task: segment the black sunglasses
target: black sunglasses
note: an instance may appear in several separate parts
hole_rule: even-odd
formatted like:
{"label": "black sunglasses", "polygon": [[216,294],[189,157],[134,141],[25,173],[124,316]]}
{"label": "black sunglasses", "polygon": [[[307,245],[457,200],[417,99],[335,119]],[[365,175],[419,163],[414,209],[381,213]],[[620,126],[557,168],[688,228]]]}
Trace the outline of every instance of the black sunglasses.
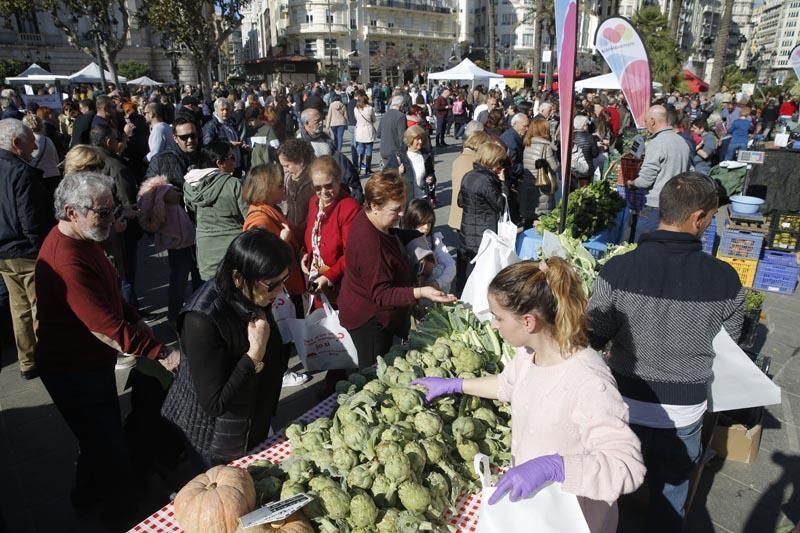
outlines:
{"label": "black sunglasses", "polygon": [[180,140],[186,141],[190,139],[196,139],[197,135],[193,133],[189,133],[191,134],[176,135]]}
{"label": "black sunglasses", "polygon": [[323,189],[329,191],[333,190],[334,186],[334,182],[331,182],[326,184],[320,185],[314,185],[313,188],[316,192],[319,192],[323,190]]}
{"label": "black sunglasses", "polygon": [[108,208],[95,208],[91,206],[83,206],[84,209],[94,212],[98,218],[102,219],[106,219],[113,215],[116,217],[120,210],[119,206]]}

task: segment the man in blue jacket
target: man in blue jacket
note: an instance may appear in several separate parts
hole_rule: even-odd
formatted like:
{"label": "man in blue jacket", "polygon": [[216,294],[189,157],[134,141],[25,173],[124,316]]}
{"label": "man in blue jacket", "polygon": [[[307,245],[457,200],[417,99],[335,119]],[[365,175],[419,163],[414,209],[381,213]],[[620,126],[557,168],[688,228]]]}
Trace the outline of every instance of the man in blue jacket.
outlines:
{"label": "man in blue jacket", "polygon": [[0,273],[8,289],[12,320],[21,374],[24,379],[32,379],[38,376],[33,357],[36,341],[36,300],[34,284],[34,268],[39,249],[52,224],[49,219],[47,207],[44,203],[45,193],[42,181],[42,172],[28,164],[36,147],[33,132],[19,120],[10,118],[0,120]]}

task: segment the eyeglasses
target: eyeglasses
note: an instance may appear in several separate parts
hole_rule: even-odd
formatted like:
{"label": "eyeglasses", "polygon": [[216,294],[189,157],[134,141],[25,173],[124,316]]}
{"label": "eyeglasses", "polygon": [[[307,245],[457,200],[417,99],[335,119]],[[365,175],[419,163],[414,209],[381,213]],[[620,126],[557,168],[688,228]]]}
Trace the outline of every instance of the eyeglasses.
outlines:
{"label": "eyeglasses", "polygon": [[316,192],[321,192],[323,189],[327,191],[332,191],[335,185],[335,183],[334,182],[330,182],[325,184],[319,185],[314,185],[313,187]]}
{"label": "eyeglasses", "polygon": [[98,218],[103,220],[108,218],[112,216],[116,216],[119,211],[119,206],[102,208],[95,208],[91,206],[81,206],[86,210],[94,212]]}
{"label": "eyeglasses", "polygon": [[283,285],[290,275],[288,273],[279,280],[269,283],[260,279],[256,283],[266,290],[268,292],[272,292],[277,288]]}
{"label": "eyeglasses", "polygon": [[196,141],[197,135],[194,133],[189,133],[191,134],[176,135],[180,140],[185,141],[186,141],[190,139],[195,139]]}

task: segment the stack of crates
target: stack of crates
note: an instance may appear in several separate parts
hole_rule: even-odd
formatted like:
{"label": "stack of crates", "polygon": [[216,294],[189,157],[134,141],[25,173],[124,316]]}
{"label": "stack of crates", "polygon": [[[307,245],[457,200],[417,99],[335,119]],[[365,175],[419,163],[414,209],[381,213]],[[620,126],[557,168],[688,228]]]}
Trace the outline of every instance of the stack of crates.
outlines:
{"label": "stack of crates", "polygon": [[730,264],[737,272],[744,287],[753,287],[764,238],[764,234],[755,232],[748,232],[731,229],[726,227],[723,232],[717,253],[717,258]]}
{"label": "stack of crates", "polygon": [[763,253],[759,262],[757,269],[753,287],[757,289],[784,294],[793,294],[797,284],[798,275],[800,271],[795,253],[791,252],[782,252],[766,249]]}

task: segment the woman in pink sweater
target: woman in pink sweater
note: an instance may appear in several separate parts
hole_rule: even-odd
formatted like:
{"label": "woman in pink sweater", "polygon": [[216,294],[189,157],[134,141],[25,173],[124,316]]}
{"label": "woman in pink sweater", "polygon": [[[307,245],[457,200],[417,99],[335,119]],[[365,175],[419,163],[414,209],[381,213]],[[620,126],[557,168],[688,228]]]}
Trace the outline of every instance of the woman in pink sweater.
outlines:
{"label": "woman in pink sweater", "polygon": [[541,262],[525,261],[504,268],[490,284],[488,298],[494,325],[507,341],[518,348],[518,354],[499,375],[470,379],[424,378],[413,382],[427,387],[427,401],[444,394],[462,393],[510,402],[512,410],[512,464],[516,465],[503,475],[489,504],[493,504],[508,493],[512,501],[532,496],[541,486],[550,481],[560,482],[564,490],[577,496],[590,530],[594,532],[615,532],[618,520],[616,500],[622,494],[633,492],[641,485],[645,472],[639,441],[628,425],[628,413],[607,366],[599,354],[588,346],[585,312],[587,301],[576,274],[566,262],[558,258],[551,258]]}

